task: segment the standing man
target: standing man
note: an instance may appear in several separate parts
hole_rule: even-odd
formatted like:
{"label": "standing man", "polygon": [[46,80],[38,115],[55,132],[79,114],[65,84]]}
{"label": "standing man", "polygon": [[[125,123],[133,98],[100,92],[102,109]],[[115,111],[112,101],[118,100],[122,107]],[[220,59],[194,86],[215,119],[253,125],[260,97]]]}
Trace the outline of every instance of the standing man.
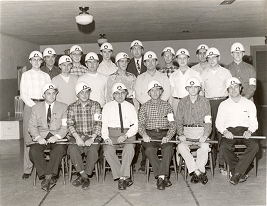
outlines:
{"label": "standing man", "polygon": [[[76,85],[75,89],[78,100],[70,105],[69,104],[68,110],[67,123],[69,131],[69,141],[74,142],[77,144],[69,145],[68,151],[68,155],[70,155],[71,161],[79,175],[78,177],[72,184],[77,187],[82,186],[83,190],[89,189],[90,182],[89,177],[91,175],[96,163],[98,159],[98,151],[100,146],[101,124],[99,117],[101,114],[101,108],[99,103],[90,99],[90,95],[91,89],[85,82],[80,82]],[[83,161],[82,154],[86,154],[86,162],[85,167]]]}
{"label": "standing man", "polygon": [[[56,86],[51,83],[46,83],[43,87],[42,91],[43,93],[44,102],[38,103],[32,107],[31,117],[29,123],[29,132],[33,140],[38,142],[38,144],[34,144],[30,146],[30,153],[29,153],[31,161],[33,162],[36,168],[39,178],[44,180],[41,183],[41,189],[48,191],[56,184],[58,173],[58,169],[62,159],[66,152],[67,145],[54,144],[56,141],[65,137],[67,133],[67,126],[66,122],[67,118],[67,105],[63,103],[56,101],[56,96],[58,92]],[[47,164],[44,155],[44,149],[50,149],[50,158]]]}
{"label": "standing man", "polygon": [[[157,180],[157,189],[162,190],[172,185],[169,179],[169,175],[170,173],[169,169],[171,160],[173,156],[173,143],[168,143],[168,141],[172,139],[176,132],[176,126],[174,118],[173,110],[171,106],[168,102],[161,100],[161,96],[163,92],[163,88],[159,81],[153,80],[149,82],[147,87],[147,91],[151,99],[146,102],[141,106],[139,114],[139,132],[142,137],[144,142],[143,145],[145,149],[145,153],[149,160],[152,166],[154,175]],[[160,161],[157,155],[158,148],[161,148],[162,159]],[[161,142],[150,142],[150,139],[161,140]]]}
{"label": "standing man", "polygon": [[132,162],[134,155],[134,149],[135,145],[128,143],[123,145],[122,160],[121,164],[116,153],[116,148],[119,146],[113,145],[114,143],[131,142],[136,139],[136,134],[138,130],[138,120],[136,111],[133,105],[126,101],[125,100],[128,91],[125,85],[121,83],[117,83],[112,86],[113,96],[114,100],[104,105],[102,115],[102,137],[107,145],[103,145],[104,153],[107,161],[111,167],[114,181],[119,178],[118,185],[118,190],[124,190],[133,184],[130,175],[130,166]]}
{"label": "standing man", "polygon": [[168,78],[171,77],[169,76],[179,68],[173,64],[173,62],[175,58],[175,52],[173,48],[171,47],[168,47],[164,48],[161,54],[162,58],[163,57],[165,64],[165,66],[158,70],[161,72],[167,75]]}
{"label": "standing man", "polygon": [[[188,91],[189,95],[181,99],[180,103],[179,101],[176,117],[177,125],[177,133],[181,142],[178,146],[178,150],[184,159],[189,172],[192,176],[191,183],[195,183],[202,182],[200,183],[205,184],[209,181],[205,173],[205,166],[208,160],[208,152],[210,151],[209,144],[205,142],[210,134],[212,129],[211,122],[211,110],[209,101],[204,97],[199,95],[199,91],[201,90],[201,86],[200,82],[197,78],[193,77],[187,80],[186,87],[187,92]],[[187,138],[197,140],[199,141],[198,145],[200,149],[197,149],[197,159],[195,160],[193,156],[190,152],[189,146],[193,143],[187,140],[186,142]]]}
{"label": "standing man", "polygon": [[46,64],[41,67],[41,71],[45,72],[45,73],[49,74],[49,75],[52,80],[53,78],[61,73],[61,70],[57,67],[53,64],[55,64],[56,54],[55,50],[52,48],[46,48],[43,52],[43,58],[45,63]]}
{"label": "standing man", "polygon": [[[246,172],[248,168],[252,162],[255,156],[259,149],[258,141],[254,139],[250,139],[251,135],[258,129],[257,113],[255,104],[251,101],[246,98],[241,96],[242,85],[238,78],[233,77],[228,80],[227,85],[227,90],[229,94],[229,98],[221,103],[219,107],[217,116],[216,121],[216,126],[219,132],[224,135],[221,140],[221,144],[220,146],[224,157],[226,161],[230,168],[230,183],[234,185],[246,181],[247,177]],[[242,156],[239,159],[233,151],[232,146],[239,143],[244,144],[248,147],[247,148]],[[244,136],[240,139],[233,139],[234,136]]]}
{"label": "standing man", "polygon": [[77,82],[83,82],[87,83],[90,88],[91,88],[90,99],[99,102],[102,108],[106,102],[105,95],[106,95],[107,85],[107,76],[99,72],[98,73],[99,59],[97,55],[97,54],[93,52],[89,52],[86,56],[85,59],[85,63],[88,69],[88,73],[84,74],[85,75],[80,76]]}
{"label": "standing man", "polygon": [[253,66],[247,63],[242,60],[243,57],[245,52],[244,47],[241,43],[237,42],[231,46],[231,54],[233,58],[233,62],[226,66],[227,70],[228,68],[232,75],[232,76],[238,78],[240,81],[243,87],[242,92],[241,90],[241,95],[247,98],[248,99],[253,100],[253,96],[255,92],[256,88],[256,74],[255,70]]}
{"label": "standing man", "polygon": [[99,65],[98,72],[99,72],[107,76],[108,76],[116,72],[117,70],[117,66],[111,61],[111,57],[113,53],[113,48],[111,44],[107,42],[105,43],[103,43],[100,48],[100,54],[102,55],[103,59],[101,63]]}
{"label": "standing man", "polygon": [[[25,104],[24,108],[23,119],[23,132],[24,142],[30,142],[31,140],[30,133],[29,135],[28,129],[32,106],[39,102],[44,101],[42,94],[42,88],[45,83],[52,82],[48,74],[40,70],[40,67],[43,61],[42,54],[38,51],[32,51],[29,56],[29,60],[32,66],[32,68],[22,74],[20,85],[20,94],[21,98]],[[31,174],[33,165],[29,157],[29,148],[24,143],[24,173],[22,177],[24,179],[28,179]]]}
{"label": "standing man", "polygon": [[136,77],[141,74],[145,72],[146,70],[146,68],[143,61],[142,60],[142,53],[144,52],[144,48],[142,42],[138,40],[134,40],[131,44],[130,46],[130,50],[133,55],[133,57],[130,61],[127,68],[127,72],[129,72],[135,75]]}
{"label": "standing man", "polygon": [[73,45],[70,49],[70,57],[72,58],[73,66],[72,64],[71,72],[70,73],[75,75],[79,77],[80,76],[86,73],[87,73],[87,68],[80,63],[82,55],[83,55],[83,52],[81,47],[77,45]]}
{"label": "standing man", "polygon": [[209,63],[207,62],[206,53],[209,48],[207,45],[203,44],[199,45],[196,51],[196,55],[199,60],[199,63],[191,67],[193,69],[197,71],[201,74],[202,74],[202,73],[206,68],[210,67]]}

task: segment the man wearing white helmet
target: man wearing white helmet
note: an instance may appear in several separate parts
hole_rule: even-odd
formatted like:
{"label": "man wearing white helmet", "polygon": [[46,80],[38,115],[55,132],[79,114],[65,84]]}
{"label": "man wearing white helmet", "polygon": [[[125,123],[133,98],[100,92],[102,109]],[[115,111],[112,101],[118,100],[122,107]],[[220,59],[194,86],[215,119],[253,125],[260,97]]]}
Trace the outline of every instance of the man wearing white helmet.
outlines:
{"label": "man wearing white helmet", "polygon": [[72,59],[72,63],[73,65],[71,69],[71,74],[73,74],[79,77],[80,76],[86,73],[87,73],[87,68],[83,65],[80,63],[83,53],[82,49],[81,47],[77,45],[73,45],[70,49],[70,56]]}
{"label": "man wearing white helmet", "polygon": [[[42,96],[42,88],[45,83],[52,82],[48,74],[40,70],[40,67],[43,61],[42,54],[38,51],[34,51],[30,53],[29,58],[30,63],[32,66],[32,68],[22,74],[20,85],[20,96],[24,103],[25,103],[23,117],[23,132],[24,142],[30,142],[31,140],[30,133],[29,135],[28,128],[31,111],[32,106],[39,102],[44,100]],[[26,147],[24,143],[24,173],[22,177],[24,179],[28,179],[31,173],[33,165],[29,158],[29,147]]]}
{"label": "man wearing white helmet", "polygon": [[[251,101],[246,98],[241,96],[242,85],[238,78],[233,77],[228,80],[226,86],[227,90],[229,94],[229,98],[221,103],[218,109],[218,112],[216,120],[216,126],[218,130],[223,136],[221,140],[220,147],[223,153],[225,159],[230,168],[230,183],[234,185],[246,181],[247,177],[246,173],[248,168],[251,164],[255,156],[259,149],[258,141],[254,139],[250,139],[251,135],[258,129],[257,113],[255,104]],[[242,156],[239,159],[233,151],[233,145],[238,143],[245,144],[247,148]],[[243,138],[237,139],[233,139],[234,136],[243,136]]]}
{"label": "man wearing white helmet", "polygon": [[203,82],[199,72],[196,71],[190,68],[188,65],[190,59],[190,55],[187,49],[181,48],[176,53],[176,59],[179,65],[179,69],[172,73],[169,79],[171,87],[171,96],[170,101],[169,101],[173,108],[175,115],[176,113],[179,100],[188,95],[188,91],[185,88],[187,79],[191,77],[195,77],[199,79],[202,85]]}
{"label": "man wearing white helmet", "polygon": [[137,77],[136,81],[135,90],[136,98],[139,102],[139,103],[143,104],[149,100],[150,98],[149,94],[147,92],[147,86],[150,81],[155,80],[159,81],[162,86],[164,90],[161,96],[161,99],[167,102],[170,96],[170,85],[168,77],[164,74],[160,72],[156,69],[158,63],[156,54],[152,51],[149,51],[145,53],[144,58],[144,64],[147,68],[147,71]]}
{"label": "man wearing white helmet", "polygon": [[112,91],[114,100],[104,105],[102,113],[102,137],[107,145],[103,145],[104,153],[107,161],[111,167],[113,178],[115,180],[119,179],[118,182],[118,190],[124,190],[133,184],[130,174],[130,166],[132,162],[134,155],[134,149],[135,145],[130,143],[123,145],[122,161],[121,164],[116,153],[116,148],[122,147],[122,145],[113,145],[114,143],[131,142],[136,139],[136,134],[138,130],[138,122],[137,113],[133,105],[126,101],[125,100],[128,92],[126,86],[121,83],[115,83],[112,88]]}
{"label": "man wearing white helmet", "polygon": [[231,46],[231,54],[233,58],[233,62],[226,66],[227,70],[228,68],[232,75],[232,76],[237,78],[241,81],[243,88],[240,94],[248,99],[252,99],[253,101],[253,96],[255,92],[256,88],[256,72],[253,66],[247,63],[242,60],[243,57],[245,52],[244,47],[241,43],[237,42]]}
{"label": "man wearing white helmet", "polygon": [[197,71],[201,74],[202,74],[202,73],[205,69],[209,67],[209,63],[207,62],[206,53],[209,48],[207,45],[203,44],[199,45],[196,51],[196,55],[199,60],[199,63],[191,67],[193,69]]}
{"label": "man wearing white helmet", "polygon": [[[77,144],[69,145],[67,153],[70,157],[71,161],[75,168],[77,173],[79,174],[77,179],[73,181],[73,185],[77,187],[81,186],[83,190],[89,189],[90,182],[89,178],[92,174],[95,164],[98,160],[98,152],[100,145],[99,145],[101,138],[101,107],[99,103],[90,99],[91,88],[84,82],[80,82],[75,85],[75,90],[78,100],[75,102],[69,105],[68,110],[67,123],[69,131],[68,137],[70,142],[74,142]],[[86,154],[86,161],[85,166],[83,161],[82,154]]]}
{"label": "man wearing white helmet", "polygon": [[60,74],[61,72],[61,71],[58,67],[53,64],[55,64],[56,54],[55,50],[52,48],[46,48],[43,52],[43,58],[45,63],[46,64],[41,67],[41,70],[49,75],[51,79],[56,76]]}
{"label": "man wearing white helmet", "polygon": [[[157,177],[157,189],[162,190],[172,185],[169,179],[169,172],[170,163],[172,159],[173,155],[173,144],[168,141],[172,139],[176,132],[176,127],[173,110],[170,104],[166,101],[161,100],[160,96],[164,93],[164,89],[159,81],[153,80],[148,83],[147,88],[147,92],[150,97],[150,99],[141,106],[139,113],[139,133],[143,138],[143,146],[145,149],[145,153],[149,160],[153,168],[153,172],[156,179]],[[160,161],[157,154],[159,148],[161,148],[162,159]],[[161,140],[161,142],[154,142],[150,139],[157,140]]]}
{"label": "man wearing white helmet", "polygon": [[[58,177],[58,169],[62,159],[66,154],[67,145],[54,144],[56,141],[65,137],[67,133],[67,105],[63,103],[56,101],[56,96],[58,92],[56,86],[51,83],[46,83],[41,90],[44,101],[36,104],[33,106],[29,123],[29,132],[32,138],[32,140],[37,142],[39,144],[34,144],[30,146],[30,150],[29,155],[31,160],[34,164],[36,168],[39,179],[43,179],[41,183],[41,189],[48,191],[55,185]],[[50,158],[47,163],[44,156],[44,149],[50,149]]]}
{"label": "man wearing white helmet", "polygon": [[179,68],[173,64],[173,62],[175,58],[175,52],[173,48],[171,47],[167,47],[165,48],[164,48],[161,54],[162,58],[163,57],[165,64],[165,66],[159,69],[159,71],[167,75],[168,78],[171,77],[169,76]]}
{"label": "man wearing white helmet", "polygon": [[[192,77],[187,80],[186,85],[186,90],[188,91],[189,95],[181,99],[180,103],[179,101],[176,117],[177,125],[177,133],[181,142],[178,146],[177,150],[181,154],[184,159],[189,172],[192,176],[191,183],[195,183],[202,182],[200,183],[205,184],[209,181],[205,173],[205,166],[208,160],[208,152],[210,151],[209,144],[205,142],[212,130],[211,119],[211,109],[209,101],[205,97],[198,95],[201,89],[201,85],[199,79]],[[193,156],[190,152],[189,146],[193,144],[191,140],[199,141],[198,142],[199,149],[197,149],[197,159],[195,160]]]}
{"label": "man wearing white helmet", "polygon": [[88,84],[91,89],[90,98],[92,100],[96,101],[100,103],[101,107],[106,103],[105,94],[106,96],[107,84],[107,76],[103,74],[98,71],[99,63],[99,59],[97,54],[93,52],[89,52],[86,56],[85,59],[85,63],[88,69],[88,73],[84,74],[85,75],[80,76],[77,82],[84,82]]}
{"label": "man wearing white helmet", "polygon": [[56,76],[52,79],[52,83],[57,87],[59,92],[56,99],[61,102],[62,102],[68,105],[76,101],[75,86],[78,79],[77,75],[71,74],[70,75],[70,71],[72,67],[72,60],[69,56],[65,55],[64,55],[59,58],[58,64],[61,70],[61,74],[60,74]]}
{"label": "man wearing white helmet", "polygon": [[116,72],[117,70],[117,66],[111,61],[111,57],[113,53],[113,47],[110,43],[106,42],[107,43],[103,43],[100,48],[100,54],[102,55],[103,59],[101,63],[99,65],[98,72],[99,72],[107,76],[108,76]]}
{"label": "man wearing white helmet", "polygon": [[131,44],[130,47],[130,51],[133,55],[133,58],[131,58],[129,63],[127,67],[127,71],[135,75],[136,77],[141,74],[145,72],[146,70],[146,68],[143,61],[142,60],[142,54],[144,50],[144,48],[142,42],[138,40],[134,40]]}

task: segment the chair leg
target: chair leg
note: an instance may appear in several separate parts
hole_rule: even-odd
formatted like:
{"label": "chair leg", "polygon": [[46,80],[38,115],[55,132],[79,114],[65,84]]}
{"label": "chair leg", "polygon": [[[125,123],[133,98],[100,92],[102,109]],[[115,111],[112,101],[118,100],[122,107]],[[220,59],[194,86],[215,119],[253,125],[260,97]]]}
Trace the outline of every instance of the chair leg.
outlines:
{"label": "chair leg", "polygon": [[61,161],[62,173],[63,180],[63,184],[66,185],[65,176],[65,157],[63,157]]}
{"label": "chair leg", "polygon": [[184,178],[186,182],[187,180],[187,174],[188,176],[187,172],[188,174],[186,163],[184,161]]}
{"label": "chair leg", "polygon": [[35,166],[33,166],[33,173],[32,171],[33,175],[33,185],[36,186],[36,185],[37,171]]}
{"label": "chair leg", "polygon": [[177,167],[177,165],[175,155],[173,155],[173,163],[175,175],[175,179],[178,180]]}
{"label": "chair leg", "polygon": [[213,153],[209,152],[209,159],[210,165],[211,175],[212,179],[214,176],[214,172],[213,161],[212,154]]}
{"label": "chair leg", "polygon": [[133,182],[134,180],[134,176],[133,165],[130,165],[130,172],[131,174],[130,175]]}
{"label": "chair leg", "polygon": [[150,163],[148,158],[146,158],[146,181],[149,182],[150,169],[149,166]]}
{"label": "chair leg", "polygon": [[105,181],[106,169],[106,159],[104,155],[103,162],[103,181]]}
{"label": "chair leg", "polygon": [[72,174],[72,163],[70,158],[69,161],[69,172],[68,170],[69,174],[69,181],[71,184]]}
{"label": "chair leg", "polygon": [[253,167],[255,174],[256,178],[257,176],[257,165],[258,167],[257,163],[257,159],[258,158],[254,157],[254,169]]}
{"label": "chair leg", "polygon": [[228,163],[226,167],[227,167],[227,179],[231,178],[230,177],[230,171]]}
{"label": "chair leg", "polygon": [[97,161],[95,164],[95,171],[97,182],[99,182],[99,164]]}

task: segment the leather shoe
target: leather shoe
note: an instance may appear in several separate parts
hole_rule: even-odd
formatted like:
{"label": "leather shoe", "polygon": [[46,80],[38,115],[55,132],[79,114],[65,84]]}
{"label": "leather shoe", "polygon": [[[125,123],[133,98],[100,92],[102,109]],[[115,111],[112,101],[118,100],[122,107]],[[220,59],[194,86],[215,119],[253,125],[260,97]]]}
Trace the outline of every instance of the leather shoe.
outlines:
{"label": "leather shoe", "polygon": [[199,176],[195,174],[197,173],[193,172],[192,177],[190,181],[191,183],[195,184],[199,183],[200,179],[199,181]]}
{"label": "leather shoe", "polygon": [[138,172],[143,172],[141,173],[145,172],[145,166],[141,166],[138,170]]}
{"label": "leather shoe", "polygon": [[126,184],[126,180],[122,179],[119,179],[118,182],[118,189],[121,190],[126,190],[127,185]]}
{"label": "leather shoe", "polygon": [[166,187],[168,187],[172,185],[172,184],[168,177],[166,177],[164,178],[165,186]]}
{"label": "leather shoe", "polygon": [[76,187],[78,187],[82,185],[84,181],[84,178],[81,176],[80,176],[75,180],[74,180],[72,184]]}
{"label": "leather shoe", "polygon": [[28,179],[30,176],[30,174],[23,173],[25,174],[22,175],[22,179]]}
{"label": "leather shoe", "polygon": [[240,183],[245,182],[249,176],[246,174],[245,174],[241,176],[239,182]]}
{"label": "leather shoe", "polygon": [[199,176],[200,183],[201,182],[204,186],[208,181],[208,179],[205,173],[201,173]]}
{"label": "leather shoe", "polygon": [[124,181],[126,181],[126,186],[129,187],[133,184],[133,180],[132,182],[131,178],[128,178]]}
{"label": "leather shoe", "polygon": [[234,185],[237,185],[239,182],[241,175],[240,173],[236,173],[230,178],[229,182]]}
{"label": "leather shoe", "polygon": [[165,190],[165,181],[161,178],[159,177],[157,181],[157,189],[160,190]]}
{"label": "leather shoe", "polygon": [[89,178],[84,178],[83,177],[84,181],[82,184],[82,189],[86,190],[89,189],[90,182]]}
{"label": "leather shoe", "polygon": [[49,191],[50,187],[50,183],[51,179],[44,179],[41,183],[41,189],[45,191]]}

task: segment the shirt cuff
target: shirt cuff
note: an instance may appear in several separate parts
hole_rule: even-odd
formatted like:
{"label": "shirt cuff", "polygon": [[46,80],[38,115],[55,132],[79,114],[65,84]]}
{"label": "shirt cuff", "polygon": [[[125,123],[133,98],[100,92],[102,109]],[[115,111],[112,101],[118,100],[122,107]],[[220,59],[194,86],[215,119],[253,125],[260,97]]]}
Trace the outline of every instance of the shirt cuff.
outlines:
{"label": "shirt cuff", "polygon": [[34,138],[33,137],[33,141],[37,141],[37,138],[42,136],[39,136],[41,135],[38,136]]}
{"label": "shirt cuff", "polygon": [[64,139],[58,134],[55,134],[57,135],[53,135],[56,136],[60,141],[60,139]]}

